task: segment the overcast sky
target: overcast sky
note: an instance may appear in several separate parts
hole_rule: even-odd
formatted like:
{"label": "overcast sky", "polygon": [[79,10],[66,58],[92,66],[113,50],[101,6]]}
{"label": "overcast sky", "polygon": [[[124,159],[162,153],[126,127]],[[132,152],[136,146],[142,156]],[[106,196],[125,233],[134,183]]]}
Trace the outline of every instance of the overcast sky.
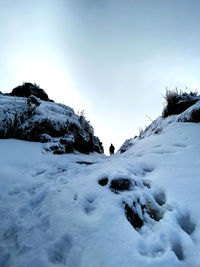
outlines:
{"label": "overcast sky", "polygon": [[150,124],[152,119],[157,118],[161,113],[163,107],[165,88],[178,88],[183,89],[187,87],[195,90],[200,88],[200,0],[187,0],[0,0],[0,91],[9,92],[15,87],[25,81],[37,83],[46,91],[50,98],[70,106],[76,110],[85,110],[86,118],[91,121],[97,135],[103,142],[106,152],[111,142],[118,148],[125,140],[138,134],[138,128]]}

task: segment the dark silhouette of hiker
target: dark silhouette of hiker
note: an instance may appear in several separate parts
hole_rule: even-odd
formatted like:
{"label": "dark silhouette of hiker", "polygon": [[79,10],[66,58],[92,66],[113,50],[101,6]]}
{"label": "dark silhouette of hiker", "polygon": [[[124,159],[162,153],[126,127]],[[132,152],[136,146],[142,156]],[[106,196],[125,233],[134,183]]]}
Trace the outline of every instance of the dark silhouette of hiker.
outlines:
{"label": "dark silhouette of hiker", "polygon": [[110,155],[113,155],[114,154],[115,146],[114,148],[113,144],[111,144],[109,149]]}

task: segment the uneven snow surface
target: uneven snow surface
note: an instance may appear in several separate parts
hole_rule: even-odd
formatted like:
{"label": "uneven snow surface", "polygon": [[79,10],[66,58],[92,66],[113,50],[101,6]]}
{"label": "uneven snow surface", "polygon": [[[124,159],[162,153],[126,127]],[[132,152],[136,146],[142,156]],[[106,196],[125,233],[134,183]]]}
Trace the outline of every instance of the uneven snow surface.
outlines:
{"label": "uneven snow surface", "polygon": [[[45,152],[41,144],[11,139],[7,140],[0,140],[0,267],[45,267],[50,266],[87,267],[143,267],[147,266],[158,267],[175,267],[179,266],[196,267],[200,266],[200,190],[200,125],[192,123],[177,123],[166,126],[159,135],[151,135],[136,142],[132,148],[122,154],[116,154],[110,157],[98,154],[85,155],[75,154],[55,155]],[[135,212],[138,224],[134,227],[134,221],[130,212],[132,208]],[[120,182],[114,190],[116,179]]]}

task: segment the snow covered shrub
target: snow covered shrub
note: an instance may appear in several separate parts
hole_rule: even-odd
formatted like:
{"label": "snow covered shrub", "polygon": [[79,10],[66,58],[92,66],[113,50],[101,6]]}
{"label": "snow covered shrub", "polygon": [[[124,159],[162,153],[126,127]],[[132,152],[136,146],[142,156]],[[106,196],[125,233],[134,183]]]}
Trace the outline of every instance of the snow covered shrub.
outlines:
{"label": "snow covered shrub", "polygon": [[70,153],[76,150],[83,153],[95,152],[103,153],[103,146],[99,139],[94,135],[94,131],[89,122],[84,118],[79,119],[81,117],[74,113],[73,109],[67,106],[61,104],[57,104],[52,102],[42,101],[35,96],[32,95],[25,99],[17,97],[4,96],[0,96],[0,138],[15,138],[25,140],[43,142],[49,142],[45,149],[49,151],[53,151],[55,154]]}
{"label": "snow covered shrub", "polygon": [[169,117],[167,116],[179,114],[181,113],[194,104],[199,100],[199,96],[198,96],[197,92],[192,92],[188,93],[179,91],[176,89],[174,90],[166,90],[165,101],[166,99],[166,104],[167,104],[163,111],[162,116],[164,118]]}
{"label": "snow covered shrub", "polygon": [[14,88],[10,94],[11,96],[28,97],[32,95],[33,95],[41,99],[42,100],[47,101],[51,101],[48,97],[48,96],[44,90],[42,89],[36,84],[28,83],[26,82],[21,85]]}

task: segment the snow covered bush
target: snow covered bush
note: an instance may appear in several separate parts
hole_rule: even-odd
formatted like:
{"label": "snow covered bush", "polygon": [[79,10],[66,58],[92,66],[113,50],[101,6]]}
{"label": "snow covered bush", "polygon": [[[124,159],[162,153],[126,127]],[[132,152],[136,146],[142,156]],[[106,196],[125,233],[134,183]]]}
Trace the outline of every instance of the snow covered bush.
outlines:
{"label": "snow covered bush", "polygon": [[15,138],[23,140],[43,142],[49,142],[45,145],[46,150],[52,151],[57,154],[68,153],[72,152],[75,150],[79,151],[83,153],[87,153],[95,151],[99,153],[103,153],[103,149],[102,144],[97,137],[94,136],[94,131],[91,125],[83,116],[81,117],[75,114],[73,109],[64,105],[51,102],[43,101],[32,95],[27,98],[4,96],[0,94],[0,138]]}
{"label": "snow covered bush", "polygon": [[166,92],[165,99],[167,104],[163,111],[162,116],[164,118],[165,118],[171,115],[179,114],[181,113],[194,104],[199,100],[200,100],[200,98],[197,93],[198,92],[192,92],[188,93],[179,91],[176,89],[174,90],[166,90]]}

